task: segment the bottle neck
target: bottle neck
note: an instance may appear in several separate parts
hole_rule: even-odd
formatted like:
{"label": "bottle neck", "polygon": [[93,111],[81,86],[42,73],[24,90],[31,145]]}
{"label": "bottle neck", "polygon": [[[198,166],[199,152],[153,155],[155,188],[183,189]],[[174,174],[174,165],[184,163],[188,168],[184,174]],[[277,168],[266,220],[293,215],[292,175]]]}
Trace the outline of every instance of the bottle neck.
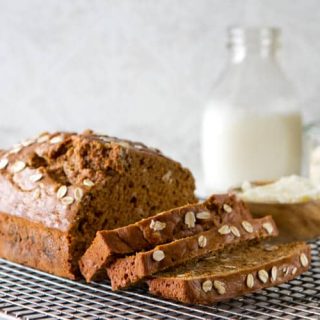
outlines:
{"label": "bottle neck", "polygon": [[247,63],[253,63],[253,62],[257,63],[261,62],[262,63],[277,63],[276,49],[271,47],[265,47],[253,46],[246,45],[248,46],[243,46],[231,47],[229,51],[230,53],[229,58],[230,62],[234,64]]}
{"label": "bottle neck", "polygon": [[275,62],[276,58],[276,52],[278,48],[279,30],[275,28],[241,28],[237,27],[235,28],[231,28],[228,30],[229,36],[228,46],[230,54],[230,59],[232,63],[244,63],[248,61],[263,62]]}

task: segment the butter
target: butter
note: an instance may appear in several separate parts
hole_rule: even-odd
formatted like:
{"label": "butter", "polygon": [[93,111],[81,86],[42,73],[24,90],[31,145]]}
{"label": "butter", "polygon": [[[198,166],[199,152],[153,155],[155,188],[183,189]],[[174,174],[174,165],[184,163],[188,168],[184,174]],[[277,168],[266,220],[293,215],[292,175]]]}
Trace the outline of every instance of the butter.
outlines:
{"label": "butter", "polygon": [[283,177],[276,181],[272,183],[266,185],[260,186],[255,186],[245,181],[242,186],[242,191],[238,195],[239,198],[245,201],[252,202],[275,203],[296,203],[303,202],[320,199],[320,190],[319,186],[315,185],[312,181],[306,178],[294,175],[290,175],[292,176]]}

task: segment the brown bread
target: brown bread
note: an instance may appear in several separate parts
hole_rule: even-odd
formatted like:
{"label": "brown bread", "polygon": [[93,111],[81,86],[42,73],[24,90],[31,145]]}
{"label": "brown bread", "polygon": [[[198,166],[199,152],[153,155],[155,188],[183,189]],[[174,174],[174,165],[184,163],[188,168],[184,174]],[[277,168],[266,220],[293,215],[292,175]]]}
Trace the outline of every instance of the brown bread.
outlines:
{"label": "brown bread", "polygon": [[256,239],[261,239],[277,235],[278,231],[271,217],[269,216],[259,219],[244,220],[232,223],[224,224],[201,233],[165,244],[157,246],[151,250],[137,253],[137,254],[118,259],[107,268],[107,273],[111,281],[113,290],[122,289],[132,285],[149,276],[166,269],[183,263],[191,259],[201,257],[213,252],[227,248],[242,242],[246,242]]}
{"label": "brown bread", "polygon": [[196,202],[194,194],[194,180],[190,172],[178,163],[164,156],[157,150],[148,148],[143,144],[95,134],[90,131],[80,134],[59,132],[54,134],[45,133],[36,138],[25,141],[0,155],[0,257],[4,258],[62,276],[74,279],[79,272],[78,263],[79,259],[92,241],[97,230],[118,228],[171,208]]}
{"label": "brown bread", "polygon": [[186,264],[166,272],[160,273],[152,277],[148,282],[150,292],[155,295],[187,303],[206,304],[211,304],[216,302],[225,300],[289,281],[308,270],[311,261],[310,248],[306,243],[296,243],[284,244],[277,246],[270,246],[260,245],[245,247],[238,246],[230,252],[224,252],[213,255],[199,261],[191,261]]}
{"label": "brown bread", "polygon": [[219,195],[214,195],[202,203],[192,204],[166,211],[124,227],[111,230],[106,230],[98,231],[94,240],[81,259],[79,263],[81,272],[88,282],[94,280],[102,279],[106,277],[105,267],[109,265],[117,257],[134,253],[146,249],[150,249],[157,245],[187,237],[220,225],[226,222],[230,224],[244,220],[251,219],[251,214],[242,201],[237,200],[234,195],[223,194]]}

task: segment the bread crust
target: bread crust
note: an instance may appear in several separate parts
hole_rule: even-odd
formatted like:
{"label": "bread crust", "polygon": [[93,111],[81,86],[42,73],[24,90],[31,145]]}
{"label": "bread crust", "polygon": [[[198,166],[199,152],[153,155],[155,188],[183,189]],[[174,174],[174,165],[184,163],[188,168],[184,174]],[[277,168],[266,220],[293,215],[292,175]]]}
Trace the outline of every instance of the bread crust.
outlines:
{"label": "bread crust", "polygon": [[70,254],[69,240],[66,234],[60,230],[48,228],[39,223],[30,221],[22,218],[1,213],[0,216],[0,256],[8,260],[52,273],[56,275],[72,279],[75,279],[75,275],[69,262]]}

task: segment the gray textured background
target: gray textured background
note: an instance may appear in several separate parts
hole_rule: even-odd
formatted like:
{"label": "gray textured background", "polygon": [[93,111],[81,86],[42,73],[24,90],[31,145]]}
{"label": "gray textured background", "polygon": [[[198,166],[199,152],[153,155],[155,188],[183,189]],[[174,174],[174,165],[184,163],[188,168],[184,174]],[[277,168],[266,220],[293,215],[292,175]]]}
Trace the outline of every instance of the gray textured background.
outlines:
{"label": "gray textured background", "polygon": [[31,136],[39,131],[60,129],[75,130],[91,128],[114,135],[140,140],[159,148],[192,169],[198,180],[198,185],[201,192],[201,169],[199,155],[199,134],[201,113],[214,84],[226,61],[225,30],[228,25],[275,25],[283,28],[283,46],[280,58],[284,69],[296,88],[303,110],[308,121],[316,117],[319,109],[320,87],[320,0],[276,0],[254,1],[230,0],[117,0],[92,1],[30,0],[0,0],[0,98],[1,112],[0,123],[1,145],[6,146],[26,136]]}

